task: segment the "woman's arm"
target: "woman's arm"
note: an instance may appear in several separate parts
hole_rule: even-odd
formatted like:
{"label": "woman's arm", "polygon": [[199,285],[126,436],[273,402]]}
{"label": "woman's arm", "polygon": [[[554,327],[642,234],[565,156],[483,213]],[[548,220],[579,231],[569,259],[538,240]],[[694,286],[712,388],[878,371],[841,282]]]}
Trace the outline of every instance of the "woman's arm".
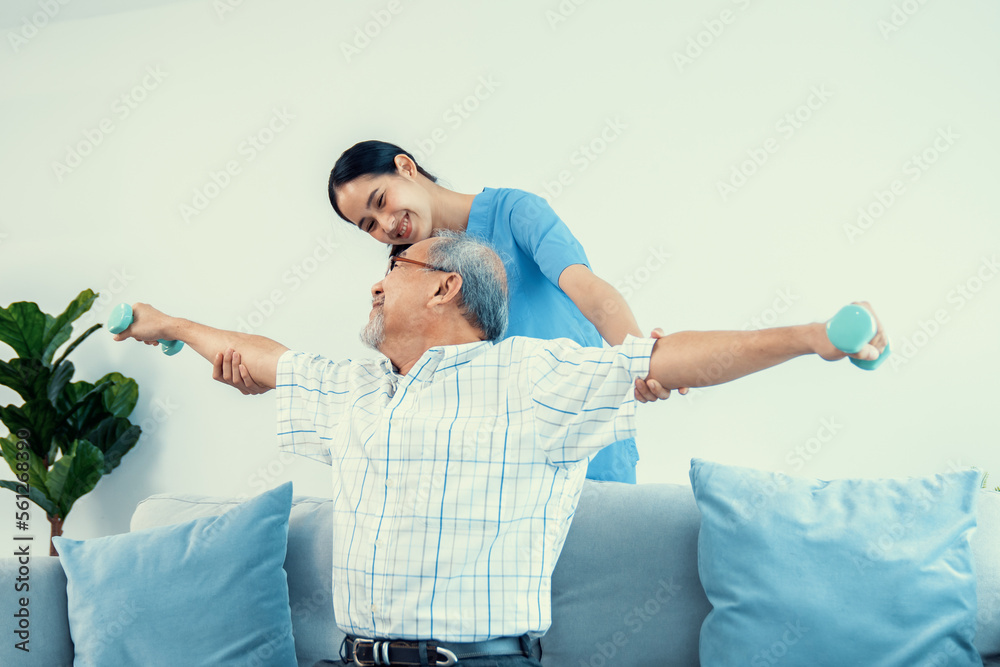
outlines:
{"label": "woman's arm", "polygon": [[[581,312],[597,329],[603,339],[613,346],[620,345],[628,334],[641,338],[643,335],[631,310],[624,298],[616,288],[597,276],[587,266],[580,264],[575,264],[564,269],[559,278],[559,286],[569,297]],[[635,399],[643,403],[670,398],[670,389],[663,387],[656,379],[637,380],[635,384]],[[656,339],[662,336],[662,332],[658,329],[651,334]],[[686,394],[689,389],[685,386],[679,388],[681,394]]]}
{"label": "woman's arm", "polygon": [[628,334],[638,337],[643,336],[633,313],[622,295],[611,285],[597,276],[587,267],[581,264],[574,264],[564,269],[559,278],[559,286],[574,303],[585,317],[596,327],[602,338],[612,346],[620,345]]}

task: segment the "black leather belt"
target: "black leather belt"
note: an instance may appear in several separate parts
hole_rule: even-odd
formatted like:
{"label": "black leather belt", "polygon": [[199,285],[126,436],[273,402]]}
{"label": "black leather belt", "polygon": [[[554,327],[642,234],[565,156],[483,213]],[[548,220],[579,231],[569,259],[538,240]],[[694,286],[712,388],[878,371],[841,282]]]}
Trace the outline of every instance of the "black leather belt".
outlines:
{"label": "black leather belt", "polygon": [[349,636],[344,641],[342,652],[343,659],[361,667],[390,666],[413,666],[428,665],[432,667],[447,667],[453,665],[466,658],[500,655],[530,655],[529,643],[526,637],[503,637],[481,642],[459,643],[433,641],[380,640],[365,639]]}

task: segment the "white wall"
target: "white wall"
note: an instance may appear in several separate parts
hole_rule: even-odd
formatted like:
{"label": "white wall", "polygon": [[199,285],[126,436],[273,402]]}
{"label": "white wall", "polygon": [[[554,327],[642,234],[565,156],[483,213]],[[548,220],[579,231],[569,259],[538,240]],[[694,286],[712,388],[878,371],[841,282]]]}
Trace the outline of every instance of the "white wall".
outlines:
{"label": "white wall", "polygon": [[[96,12],[70,3],[32,36],[24,21],[43,23],[36,2],[5,9],[0,88],[4,149],[0,154],[0,304],[29,299],[56,313],[84,287],[102,291],[102,302],[81,325],[105,320],[114,302],[148,301],[168,312],[228,329],[252,321],[257,332],[298,348],[338,357],[366,354],[356,336],[368,313],[368,288],[383,273],[385,250],[339,221],[328,204],[324,183],[338,154],[358,140],[382,137],[426,156],[425,166],[460,192],[514,186],[545,195],[582,241],[597,273],[624,290],[643,328],[710,329],[823,321],[851,299],[870,299],[892,334],[897,363],[871,373],[809,357],[745,380],[640,408],[640,482],[685,482],[691,456],[817,477],[917,475],[973,464],[1000,473],[993,419],[997,403],[1000,233],[996,181],[1000,5],[986,0],[960,4],[889,0],[831,3],[717,2],[416,2],[401,0],[355,3],[199,0],[123,12]],[[146,427],[138,447],[71,513],[65,533],[80,538],[125,531],[135,503],[149,494],[166,491],[247,496],[292,478],[300,494],[330,494],[327,467],[276,455],[273,396],[246,398],[210,379],[210,366],[189,350],[174,358],[101,332],[74,353],[78,379],[93,379],[115,368],[139,380],[142,395],[133,419]],[[240,169],[201,212],[186,222],[181,211],[231,161]],[[895,180],[898,194],[877,220],[856,229],[859,206],[877,210]],[[245,140],[266,130],[278,112],[273,140],[250,159]],[[374,17],[391,18],[357,53],[344,54],[360,30],[377,31]],[[55,165],[90,140],[98,144],[68,173]],[[14,532],[12,511],[0,511],[0,537]],[[589,143],[601,153],[591,162],[578,151]],[[43,513],[34,513],[34,530],[46,536]],[[912,160],[923,154],[935,161],[922,171]],[[752,173],[744,182],[729,180],[740,167]],[[2,493],[0,508],[12,508],[13,494]],[[724,196],[719,183],[738,184]]]}

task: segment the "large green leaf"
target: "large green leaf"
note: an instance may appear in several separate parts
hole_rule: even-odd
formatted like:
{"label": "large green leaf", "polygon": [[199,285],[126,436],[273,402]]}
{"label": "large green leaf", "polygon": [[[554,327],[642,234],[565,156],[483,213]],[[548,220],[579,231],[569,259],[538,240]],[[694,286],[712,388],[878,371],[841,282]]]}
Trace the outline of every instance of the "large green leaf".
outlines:
{"label": "large green leaf", "polygon": [[103,392],[111,385],[111,381],[105,381],[96,385],[86,382],[80,381],[67,384],[57,400],[55,406],[59,413],[57,421],[61,429],[74,434],[72,438],[81,437],[85,433],[92,429],[108,415],[103,405]]}
{"label": "large green leaf", "polygon": [[72,323],[91,307],[98,295],[91,290],[87,289],[81,292],[58,317],[53,317],[41,311],[35,302],[16,302],[5,308],[0,308],[0,341],[9,344],[18,356],[24,359],[38,360],[47,366],[51,364],[55,351],[70,338],[72,331]]}
{"label": "large green leaf", "polygon": [[15,433],[19,431],[26,430],[33,431],[33,423],[29,414],[27,414],[25,408],[27,404],[23,406],[16,406],[12,404],[5,406],[0,406],[0,419],[11,433]]}
{"label": "large green leaf", "polygon": [[[59,509],[51,500],[47,498],[39,488],[35,487],[30,487],[28,495],[29,499],[34,502],[50,516],[59,516]],[[0,487],[6,488],[18,494],[19,483],[5,480],[0,480]]]}
{"label": "large green leaf", "polygon": [[10,346],[19,357],[41,361],[46,347],[45,338],[46,331],[56,319],[42,312],[34,302],[16,302],[5,308],[0,308],[0,340]]}
{"label": "large green leaf", "polygon": [[62,360],[54,367],[46,389],[46,394],[49,400],[53,405],[57,404],[59,397],[75,372],[75,368],[72,362],[66,360]]}
{"label": "large green leaf", "polygon": [[96,293],[89,289],[85,289],[70,303],[63,313],[54,319],[46,329],[43,341],[43,349],[42,360],[46,365],[50,365],[57,349],[70,339],[72,332],[72,323],[84,313],[89,310],[97,297]]}
{"label": "large green leaf", "polygon": [[94,390],[95,385],[85,381],[76,381],[65,385],[61,394],[55,401],[55,408],[61,413],[68,413],[85,398],[84,397]]}
{"label": "large green leaf", "polygon": [[23,471],[18,469],[20,464],[24,464],[26,454],[28,467],[28,486],[46,489],[48,471],[42,458],[29,449],[25,450],[17,448],[17,443],[20,439],[14,433],[0,439],[0,448],[4,459],[8,464],[15,476],[19,476]]}
{"label": "large green leaf", "polygon": [[0,361],[0,383],[14,390],[25,400],[30,400],[43,394],[52,372],[36,359],[23,359],[15,357],[8,361]]}
{"label": "large green leaf", "polygon": [[114,425],[102,433],[95,431],[91,434],[106,437],[101,443],[94,442],[104,453],[104,459],[105,465],[104,474],[108,474],[119,465],[122,457],[135,446],[141,434],[141,427],[132,424],[126,419],[114,418],[106,422]]}
{"label": "large green leaf", "polygon": [[127,418],[137,404],[139,396],[139,389],[137,383],[133,379],[116,372],[112,372],[99,379],[97,383],[99,385],[105,382],[112,382],[111,386],[107,387],[103,393],[103,403],[105,408],[117,417]]}
{"label": "large green leaf", "polygon": [[55,462],[49,473],[47,483],[47,495],[57,506],[61,517],[66,518],[76,500],[92,490],[103,475],[104,463],[104,456],[98,448],[86,440],[77,440],[71,444],[68,451]]}
{"label": "large green leaf", "polygon": [[9,405],[0,407],[0,419],[12,434],[26,429],[29,433],[27,439],[35,453],[43,458],[48,454],[58,419],[55,409],[45,396],[25,402],[22,406]]}

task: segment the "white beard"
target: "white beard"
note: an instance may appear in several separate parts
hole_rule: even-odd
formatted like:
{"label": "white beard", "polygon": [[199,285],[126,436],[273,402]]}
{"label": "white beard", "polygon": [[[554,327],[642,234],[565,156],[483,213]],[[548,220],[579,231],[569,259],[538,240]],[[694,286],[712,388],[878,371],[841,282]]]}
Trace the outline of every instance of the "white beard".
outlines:
{"label": "white beard", "polygon": [[360,333],[360,340],[367,346],[377,351],[381,351],[381,347],[384,341],[385,333],[385,322],[382,308],[380,306],[375,315],[369,321]]}

